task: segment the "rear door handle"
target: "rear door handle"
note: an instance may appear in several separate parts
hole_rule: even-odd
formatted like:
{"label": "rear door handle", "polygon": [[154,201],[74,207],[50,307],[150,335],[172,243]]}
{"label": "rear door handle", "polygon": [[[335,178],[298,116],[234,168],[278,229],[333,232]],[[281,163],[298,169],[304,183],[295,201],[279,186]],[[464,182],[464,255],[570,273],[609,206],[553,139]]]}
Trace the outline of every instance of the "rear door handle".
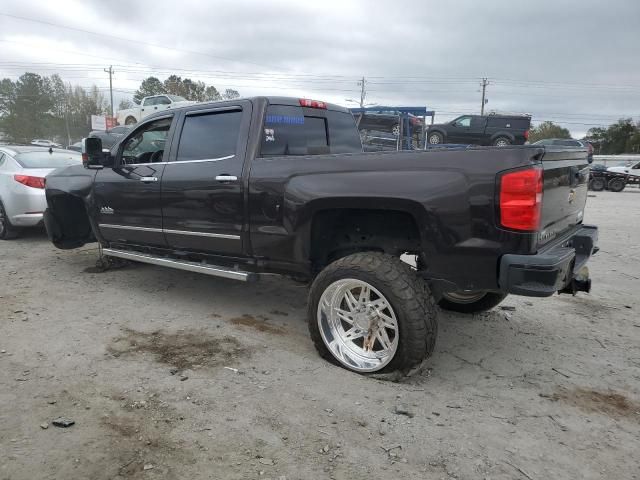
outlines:
{"label": "rear door handle", "polygon": [[219,182],[234,182],[238,180],[237,176],[235,176],[223,174],[224,175],[219,175],[215,177],[215,180]]}
{"label": "rear door handle", "polygon": [[155,177],[142,177],[141,176],[140,181],[146,183],[157,182],[159,178]]}

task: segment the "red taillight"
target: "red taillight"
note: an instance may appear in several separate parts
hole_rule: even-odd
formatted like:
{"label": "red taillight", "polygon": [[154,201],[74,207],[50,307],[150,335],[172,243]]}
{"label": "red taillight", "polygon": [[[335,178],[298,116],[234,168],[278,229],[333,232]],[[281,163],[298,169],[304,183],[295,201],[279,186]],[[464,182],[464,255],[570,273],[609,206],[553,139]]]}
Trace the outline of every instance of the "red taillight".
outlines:
{"label": "red taillight", "polygon": [[543,173],[541,168],[532,168],[503,174],[500,178],[499,200],[500,216],[500,225],[506,228],[523,231],[538,231],[540,226],[543,191]]}
{"label": "red taillight", "polygon": [[529,130],[526,130],[524,133],[524,135],[525,141],[529,139]]}
{"label": "red taillight", "polygon": [[45,188],[45,178],[25,175],[19,175],[14,175],[14,180],[26,186],[34,188],[43,189]]}
{"label": "red taillight", "polygon": [[327,109],[327,106],[325,102],[314,100],[306,99],[300,98],[302,99],[299,99],[300,106],[304,107],[320,109]]}
{"label": "red taillight", "polygon": [[89,165],[88,164],[89,158],[87,153],[83,153],[81,154],[82,164],[85,166]]}

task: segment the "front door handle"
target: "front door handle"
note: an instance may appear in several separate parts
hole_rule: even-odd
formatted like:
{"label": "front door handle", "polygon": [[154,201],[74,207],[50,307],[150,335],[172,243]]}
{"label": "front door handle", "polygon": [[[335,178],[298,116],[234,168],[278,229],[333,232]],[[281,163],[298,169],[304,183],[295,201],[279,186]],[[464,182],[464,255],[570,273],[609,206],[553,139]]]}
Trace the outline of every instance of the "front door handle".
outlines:
{"label": "front door handle", "polygon": [[155,177],[142,177],[141,176],[140,181],[146,183],[157,182],[159,178]]}
{"label": "front door handle", "polygon": [[215,177],[215,180],[219,182],[234,182],[238,180],[237,176],[235,176],[223,174],[224,175],[219,175]]}

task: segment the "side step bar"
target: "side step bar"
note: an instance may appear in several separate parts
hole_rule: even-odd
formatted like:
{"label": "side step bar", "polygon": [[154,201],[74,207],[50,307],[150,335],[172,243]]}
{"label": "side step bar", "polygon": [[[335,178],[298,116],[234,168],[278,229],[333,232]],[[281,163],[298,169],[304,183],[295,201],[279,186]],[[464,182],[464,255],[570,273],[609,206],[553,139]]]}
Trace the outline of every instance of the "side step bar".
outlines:
{"label": "side step bar", "polygon": [[257,273],[239,271],[210,265],[204,263],[200,263],[153,256],[151,255],[119,250],[107,248],[103,248],[103,254],[128,260],[162,266],[220,277],[249,282],[257,281],[259,277]]}

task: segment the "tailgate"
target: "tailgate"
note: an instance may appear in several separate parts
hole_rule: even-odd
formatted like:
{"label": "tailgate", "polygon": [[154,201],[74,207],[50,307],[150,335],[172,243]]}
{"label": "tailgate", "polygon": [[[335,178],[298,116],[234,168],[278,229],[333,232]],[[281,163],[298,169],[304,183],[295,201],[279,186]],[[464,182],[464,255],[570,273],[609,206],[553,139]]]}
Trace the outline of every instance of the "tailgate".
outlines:
{"label": "tailgate", "polygon": [[582,223],[584,208],[586,203],[589,177],[589,166],[586,149],[567,147],[545,147],[545,152],[542,158],[542,164],[544,172],[543,198],[541,228],[538,237],[538,248],[574,229],[577,225]]}

